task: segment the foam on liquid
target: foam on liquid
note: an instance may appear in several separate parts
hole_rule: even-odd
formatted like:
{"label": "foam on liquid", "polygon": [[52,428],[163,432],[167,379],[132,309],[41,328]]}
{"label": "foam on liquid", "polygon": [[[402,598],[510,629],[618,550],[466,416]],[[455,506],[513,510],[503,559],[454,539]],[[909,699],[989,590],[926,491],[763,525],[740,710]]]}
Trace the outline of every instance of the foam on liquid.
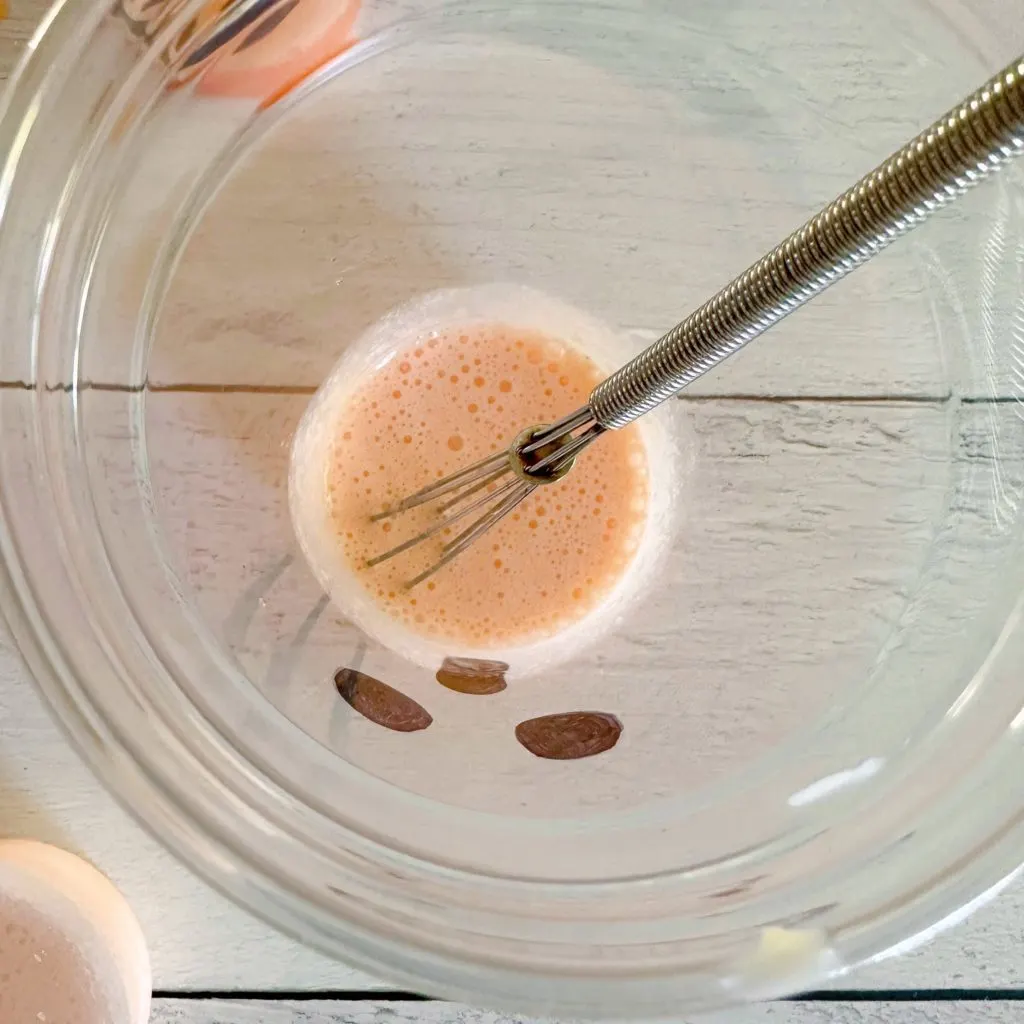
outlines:
{"label": "foam on liquid", "polygon": [[624,354],[609,352],[608,334],[566,306],[522,289],[441,293],[384,321],[349,353],[312,403],[296,438],[291,485],[292,511],[302,546],[336,603],[371,634],[414,660],[432,665],[440,653],[501,653],[520,666],[528,651],[538,663],[567,656],[581,641],[593,637],[634,591],[643,548],[651,549],[652,506],[664,506],[664,486],[652,497],[649,443],[638,426],[608,433],[581,457],[565,480],[537,488],[511,515],[428,581],[409,591],[402,584],[436,561],[459,526],[371,569],[365,561],[421,531],[437,519],[432,505],[374,524],[369,516],[432,481],[504,448],[525,425],[553,421],[580,407],[609,369],[590,354],[618,363]]}

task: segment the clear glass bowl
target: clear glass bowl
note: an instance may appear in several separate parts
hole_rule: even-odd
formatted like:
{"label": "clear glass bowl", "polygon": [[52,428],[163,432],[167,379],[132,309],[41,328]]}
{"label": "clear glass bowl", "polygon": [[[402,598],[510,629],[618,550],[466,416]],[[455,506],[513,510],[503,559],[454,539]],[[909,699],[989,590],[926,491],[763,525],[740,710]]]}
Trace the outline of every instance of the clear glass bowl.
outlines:
{"label": "clear glass bowl", "polygon": [[[796,315],[675,402],[670,419],[689,457],[684,522],[656,586],[618,628],[574,660],[485,699],[454,694],[365,637],[333,611],[297,550],[285,487],[291,436],[309,398],[349,341],[396,304],[436,288],[503,282],[538,288],[602,319],[638,350],[920,127],[1013,56],[985,3],[610,0],[600,4],[415,0],[102,3],[66,0],[52,10],[13,81],[0,122],[0,429],[4,609],[30,666],[70,733],[103,779],[184,860],[243,904],[294,935],[400,985],[497,1006],[573,1017],[676,1013],[803,987],[911,942],[1014,871],[1021,852],[1022,563],[1024,187],[1013,168]],[[614,712],[625,728],[614,751],[569,764],[532,758],[513,738],[520,719],[583,708]],[[360,718],[336,695],[332,675],[356,665],[401,687],[435,716],[430,730],[401,736]]]}

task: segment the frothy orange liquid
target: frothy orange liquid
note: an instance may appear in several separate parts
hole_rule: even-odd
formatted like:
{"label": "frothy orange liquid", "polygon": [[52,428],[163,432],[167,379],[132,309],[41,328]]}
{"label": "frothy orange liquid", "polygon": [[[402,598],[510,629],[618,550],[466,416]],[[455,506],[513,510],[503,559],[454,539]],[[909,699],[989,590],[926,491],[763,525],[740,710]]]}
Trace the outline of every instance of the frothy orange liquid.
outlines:
{"label": "frothy orange liquid", "polygon": [[410,591],[402,584],[440,558],[442,545],[472,519],[406,553],[369,569],[365,562],[437,521],[433,507],[414,509],[386,522],[372,523],[369,516],[432,481],[507,446],[524,426],[554,421],[580,407],[603,375],[587,355],[555,338],[498,324],[438,332],[401,351],[354,390],[340,416],[332,444],[327,483],[332,523],[354,574],[381,607],[414,632],[479,648],[505,645],[555,633],[583,618],[604,600],[630,567],[642,537],[648,507],[648,468],[644,444],[634,428],[608,433],[586,452],[564,480],[539,487],[517,510],[434,577]]}

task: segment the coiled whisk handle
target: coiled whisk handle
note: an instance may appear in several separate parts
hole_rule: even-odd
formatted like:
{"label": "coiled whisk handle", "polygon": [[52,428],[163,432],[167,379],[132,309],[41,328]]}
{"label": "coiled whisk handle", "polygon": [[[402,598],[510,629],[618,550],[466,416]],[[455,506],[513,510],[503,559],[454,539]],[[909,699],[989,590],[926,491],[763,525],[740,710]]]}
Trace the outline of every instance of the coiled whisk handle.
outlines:
{"label": "coiled whisk handle", "polygon": [[878,166],[650,347],[595,388],[588,403],[596,422],[608,429],[621,428],[669,398],[914,227],[1024,151],[1024,55]]}

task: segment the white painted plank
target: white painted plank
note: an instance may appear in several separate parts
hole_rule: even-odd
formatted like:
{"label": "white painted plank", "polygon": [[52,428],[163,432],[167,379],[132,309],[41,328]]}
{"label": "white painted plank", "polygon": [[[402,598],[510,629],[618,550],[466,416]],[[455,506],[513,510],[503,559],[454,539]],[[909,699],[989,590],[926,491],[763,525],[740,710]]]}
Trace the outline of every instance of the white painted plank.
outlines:
{"label": "white painted plank", "polygon": [[[941,457],[948,427],[941,406],[865,404],[704,402],[691,409],[708,464],[721,473],[694,493],[702,520],[720,530],[706,535],[720,570],[719,586],[729,588],[729,573],[743,573],[746,589],[773,586],[776,597],[752,602],[761,619],[751,635],[779,638],[755,655],[763,683],[752,715],[729,659],[701,666],[722,684],[703,707],[699,684],[688,696],[689,718],[709,727],[721,721],[725,756],[729,731],[743,718],[768,745],[816,699],[823,675],[847,679],[856,672],[841,657],[823,674],[820,661],[830,656],[818,633],[838,632],[857,619],[867,585],[883,605],[898,591],[899,577],[920,558],[935,513],[942,508],[946,483]],[[238,619],[239,593],[248,591],[279,562],[291,542],[283,495],[288,440],[304,403],[304,396],[164,393],[150,396],[147,423],[157,500],[173,554],[210,618],[255,670],[271,667],[278,642],[288,642],[319,593],[298,564],[284,576],[288,588],[263,604],[251,599],[250,622]],[[154,946],[158,986],[204,988],[359,988],[370,982],[270,934],[214,898],[139,834],[84,775],[23,684],[13,677],[5,693],[10,706],[3,720],[3,759],[8,775],[19,780],[9,819],[26,834],[54,824],[51,835],[94,857],[122,885],[138,908]],[[842,985],[917,986],[1017,985],[1024,974],[1024,892],[1017,890],[980,914],[974,923],[905,960],[882,963]],[[336,636],[312,633],[302,676],[309,685],[296,691],[289,712],[303,711],[304,694],[335,702],[329,683]],[[802,524],[871,554],[871,567],[833,548],[829,574],[820,571],[822,553],[808,543],[805,557],[781,540],[791,527]],[[779,596],[788,592],[821,604],[826,618],[823,630],[779,629],[780,622],[799,623],[802,617]],[[753,574],[742,549],[752,539],[769,550],[778,545],[780,557]],[[93,424],[94,403],[119,403],[122,397],[88,391],[82,404],[87,431]],[[698,592],[711,572],[695,573],[697,591],[683,590],[697,617],[713,595]],[[715,506],[715,487],[730,485],[730,502]],[[201,931],[209,899],[218,911]],[[726,715],[719,712],[723,699],[738,702]],[[315,731],[319,716],[309,713],[303,721]],[[917,475],[908,490],[908,470],[920,462]],[[723,640],[711,649],[731,650]]]}
{"label": "white painted plank", "polygon": [[[856,20],[844,4],[743,4],[741,23],[704,14],[703,32],[664,9],[665,32],[630,36],[631,46],[606,46],[624,26],[617,22],[585,43],[578,24],[531,31],[485,55],[479,47],[425,46],[378,58],[344,76],[268,142],[219,195],[181,262],[158,332],[149,374],[152,382],[315,386],[353,334],[403,299],[432,288],[497,279],[533,284],[608,320],[642,348],[991,70],[1007,48],[992,24],[973,15],[993,0],[942,0],[928,17],[892,12],[882,0],[864,0]],[[1020,183],[1015,180],[969,197],[964,208],[916,234],[696,386],[695,394],[942,395],[954,382],[965,394],[1016,393],[1012,364],[1022,269]],[[148,165],[142,175],[150,209],[125,209],[126,233],[107,232],[115,262],[98,270],[137,296],[141,268],[165,229],[169,193]],[[134,335],[133,317],[114,302],[96,331],[111,351],[99,359],[92,344],[84,355],[94,380],[124,380],[123,356]],[[41,5],[38,0],[14,0],[11,17],[0,25],[0,69],[9,68]],[[165,166],[180,168],[182,124],[170,123]],[[679,75],[683,68],[715,85],[699,99]],[[475,96],[475,114],[452,121],[447,112],[467,95]],[[871,3],[891,29],[879,35]],[[766,37],[781,41],[769,50],[756,45]]]}
{"label": "white painted plank", "polygon": [[[490,1012],[446,1003],[344,1002],[314,1001],[294,1003],[223,1000],[196,1002],[169,999],[155,1001],[151,1024],[532,1024],[528,1018]],[[882,1002],[777,1003],[744,1007],[703,1016],[666,1018],[667,1024],[841,1024],[1017,1024],[1024,1019],[1024,1005],[1009,1001],[975,1002]]]}
{"label": "white painted plank", "polygon": [[[8,639],[6,628],[0,623],[0,834],[46,840],[83,854],[105,871],[128,897],[143,926],[152,957],[155,987],[164,989],[243,988],[291,989],[305,987],[324,989],[369,989],[378,985],[370,978],[302,947],[241,910],[193,876],[155,842],[96,782],[53,722]],[[0,20],[0,81],[6,79],[48,4],[47,0],[11,0],[7,19]]]}
{"label": "white painted plank", "polygon": [[[903,490],[911,453],[945,435],[943,411],[920,406],[891,410],[791,408],[753,405],[696,407],[692,414],[704,461],[715,469],[685,488],[693,534],[666,577],[673,585],[645,609],[646,626],[628,643],[602,648],[601,691],[595,692],[592,663],[580,664],[577,675],[557,677],[561,700],[614,701],[616,713],[634,712],[655,731],[629,750],[652,757],[616,775],[620,782],[602,809],[633,805],[639,778],[650,795],[696,785],[785,739],[849,685],[874,655],[907,578],[917,571],[946,482],[939,462],[908,505]],[[322,594],[295,548],[286,505],[287,445],[306,400],[303,396],[159,394],[148,398],[147,439],[155,496],[170,553],[205,618],[265,693],[290,717],[331,749],[338,745],[336,697],[327,682],[355,642],[349,625],[331,609],[315,614]],[[405,747],[345,734],[347,755],[382,777],[430,796],[495,811],[493,777],[517,776],[515,744],[504,743],[515,720],[557,709],[531,690],[504,701],[502,717],[481,716],[478,708],[452,698],[443,711],[453,736],[439,736],[426,773]],[[528,806],[546,816],[595,797],[545,780],[535,788],[503,792],[511,807]],[[434,681],[373,646],[362,667],[436,702]],[[465,773],[469,737],[475,750],[488,749],[488,773]],[[877,598],[878,617],[869,623],[859,614],[866,584]],[[648,676],[666,682],[654,691],[633,686],[638,656]],[[745,609],[743,629],[725,611],[738,594]],[[805,545],[788,542],[785,524],[809,531]],[[816,555],[829,532],[845,541],[825,549],[827,572]],[[688,622],[692,643],[673,643],[679,620]],[[884,522],[902,511],[907,526],[885,531]],[[668,760],[655,754],[666,748],[693,753]],[[864,433],[880,426],[905,443]],[[242,593],[250,597],[247,622],[240,619]],[[592,780],[583,774],[576,784],[592,791]],[[682,704],[677,679],[689,680]],[[748,683],[757,678],[756,699]]]}
{"label": "white painted plank", "polygon": [[[91,858],[125,892],[142,923],[153,958],[155,987],[164,990],[357,990],[388,986],[300,946],[238,909],[193,876],[147,835],[98,785],[50,719],[18,661],[0,647],[0,820],[4,836],[29,836],[57,843]],[[1017,886],[980,911],[968,922],[911,955],[874,966],[840,980],[837,987],[1012,987],[1024,984],[1024,886]],[[169,1017],[169,1021],[193,1024],[188,1016]],[[233,1017],[213,1018],[215,1024],[233,1024]],[[267,1009],[267,1017],[243,1018],[278,1023]],[[174,1010],[183,1015],[188,1006]],[[194,1024],[207,1024],[201,1016]]]}
{"label": "white painted plank", "polygon": [[[964,59],[934,65],[921,54],[942,52],[941,32],[915,46],[913,19],[880,39],[868,10],[849,20],[842,4],[816,4],[806,20],[789,5],[747,5],[748,31],[786,40],[784,69],[754,47],[742,48],[744,73],[722,79],[715,103],[706,104],[675,77],[680,66],[716,83],[723,63],[715,31],[671,34],[673,50],[609,63],[552,30],[542,59],[520,42],[484,52],[477,43],[385,53],[323,90],[260,146],[216,197],[179,264],[156,334],[149,370],[152,382],[317,386],[346,343],[400,302],[432,289],[498,280],[536,286],[608,322],[639,350],[673,325],[975,82]],[[1015,179],[968,197],[961,208],[920,230],[692,387],[696,394],[864,395],[986,393],[991,359],[1003,392],[1021,271],[1019,186]],[[131,208],[116,250],[125,266],[107,271],[130,289],[162,226],[147,229],[145,215]],[[995,246],[999,276],[1012,282],[986,287],[982,257]],[[131,336],[127,306],[123,332],[105,319],[105,337]],[[838,53],[822,57],[821,39],[844,40]],[[792,108],[782,110],[776,90],[793,90]]]}
{"label": "white painted plank", "polygon": [[[649,799],[719,781],[804,732],[829,706],[851,697],[867,678],[917,582],[947,510],[954,473],[949,459],[950,409],[941,404],[697,402],[679,411],[698,465],[681,489],[687,524],[640,615],[541,685],[518,687],[503,696],[502,716],[481,715],[479,707],[439,694],[431,676],[371,643],[360,666],[436,706],[435,734],[426,762],[359,729],[344,733],[330,679],[358,644],[351,626],[330,607],[294,543],[287,506],[288,445],[307,398],[293,395],[158,393],[147,398],[147,446],[159,524],[170,560],[206,622],[272,702],[330,750],[343,746],[351,761],[419,795],[495,812],[503,799],[512,814],[573,815],[581,805],[608,811],[634,807],[638,791]],[[556,701],[608,708],[643,724],[643,742],[623,744],[601,788],[585,772],[569,782],[523,770],[510,737],[514,720],[566,709]],[[965,459],[979,443],[987,451],[990,416],[1002,417],[1001,483],[1011,501],[1024,476],[1024,437],[1011,407],[970,408],[961,415]],[[963,499],[979,510],[982,524],[993,520],[987,479],[978,478]],[[936,688],[946,676],[941,659],[953,657],[937,636],[928,655],[936,670],[914,674]],[[997,573],[1004,565],[996,550],[978,549],[976,571]],[[91,393],[83,404],[87,432],[94,408],[117,405],[117,396]],[[466,758],[482,757],[488,772],[466,773]],[[904,698],[916,707],[923,695],[908,690]],[[634,685],[638,669],[648,685]],[[961,615],[969,615],[966,590]]]}
{"label": "white painted plank", "polygon": [[156,989],[260,988],[269,990],[308,987],[324,989],[361,989],[375,987],[368,977],[305,949],[239,909],[187,871],[132,820],[87,771],[63,734],[57,729],[2,631],[0,646],[0,832],[4,836],[23,836],[49,841],[84,855],[110,876],[128,898],[143,927],[152,956]]}
{"label": "white painted plank", "polygon": [[[142,919],[153,951],[157,985],[162,988],[361,988],[372,982],[288,941],[231,906],[179,866],[152,841],[96,785],[45,714],[19,663],[5,650],[0,652],[0,817],[5,835],[31,835],[61,843],[91,857],[125,890]],[[978,914],[969,925],[941,938],[936,944],[903,960],[881,964],[845,982],[886,986],[992,985],[1021,984],[1024,973],[1024,892],[1018,888]],[[943,1004],[923,1009],[898,1003],[882,1011],[893,1022],[956,1022],[969,1020],[1019,1020],[1012,1004]],[[10,18],[0,23],[0,78],[4,77],[45,3],[34,0],[13,0]],[[158,1007],[156,1020],[205,1024],[265,1021],[279,1024],[272,1008],[258,1007],[241,1017],[239,1007],[206,1005],[207,1017],[184,1017],[185,1008],[195,1014],[195,1003],[185,1007],[168,1002]],[[788,1005],[757,1010],[774,1020],[833,1020],[834,1009]],[[354,1019],[357,1009],[333,1010],[301,1004],[279,1021]],[[895,381],[899,387],[916,388],[933,383],[918,370]],[[843,1009],[843,1020],[877,1019],[874,1006]],[[818,375],[833,391],[837,385],[823,369]],[[390,1009],[374,1008],[374,1017],[398,1013]],[[308,380],[318,384],[319,367],[314,365]],[[248,343],[239,351],[251,360],[254,353]],[[316,356],[325,365],[330,353]],[[259,356],[275,355],[261,347]]]}

